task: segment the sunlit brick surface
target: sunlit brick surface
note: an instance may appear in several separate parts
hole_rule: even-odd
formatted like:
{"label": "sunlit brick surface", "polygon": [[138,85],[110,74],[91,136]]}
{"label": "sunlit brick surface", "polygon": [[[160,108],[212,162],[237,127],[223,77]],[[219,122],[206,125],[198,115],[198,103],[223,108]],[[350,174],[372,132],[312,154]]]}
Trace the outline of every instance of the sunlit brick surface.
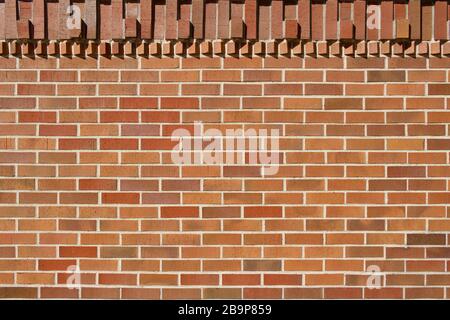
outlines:
{"label": "sunlit brick surface", "polygon": [[[449,250],[448,189],[449,165],[448,58],[402,57],[212,57],[39,58],[1,58],[0,84],[0,297],[11,298],[291,298],[446,298],[449,294]],[[280,130],[280,167],[276,175],[262,177],[257,165],[176,165],[171,160],[171,133],[178,128],[193,129],[196,120],[211,128],[263,128]],[[377,266],[381,273],[381,289],[367,288],[368,266]],[[81,286],[69,290],[70,265],[81,269]]]}

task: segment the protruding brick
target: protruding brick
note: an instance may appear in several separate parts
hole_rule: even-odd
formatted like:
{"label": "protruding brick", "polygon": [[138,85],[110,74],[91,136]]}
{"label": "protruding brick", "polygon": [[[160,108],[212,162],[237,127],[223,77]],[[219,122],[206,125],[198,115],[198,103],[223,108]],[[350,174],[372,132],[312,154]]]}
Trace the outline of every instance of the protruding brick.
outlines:
{"label": "protruding brick", "polygon": [[213,43],[213,48],[214,54],[219,55],[220,55],[224,54],[225,50],[225,46],[223,41],[221,40],[215,40]]}
{"label": "protruding brick", "polygon": [[240,49],[240,54],[245,55],[251,55],[252,51],[252,47],[250,43],[251,42],[247,42],[243,43]]}
{"label": "protruding brick", "polygon": [[275,41],[271,41],[266,43],[266,53],[270,55],[276,55],[278,52],[278,43]]}
{"label": "protruding brick", "polygon": [[352,21],[350,20],[341,20],[340,25],[340,39],[344,40],[348,40],[353,39],[354,35],[354,26]]}
{"label": "protruding brick", "polygon": [[124,49],[123,47],[124,53],[125,55],[130,56],[134,55],[135,53],[135,48],[134,43],[130,42],[128,42],[124,44]]}
{"label": "protruding brick", "polygon": [[155,42],[151,42],[149,46],[149,54],[152,55],[159,55],[161,52],[161,47],[160,43]]}
{"label": "protruding brick", "polygon": [[188,20],[178,20],[178,38],[181,39],[189,39],[191,36],[192,26],[190,21]]}
{"label": "protruding brick", "polygon": [[380,43],[380,50],[381,54],[387,55],[391,53],[391,43],[389,41],[385,41]]}
{"label": "protruding brick", "polygon": [[253,49],[254,54],[259,55],[263,55],[265,52],[265,43],[260,41],[254,44]]}
{"label": "protruding brick", "polygon": [[73,53],[73,43],[69,41],[64,41],[66,42],[62,42],[60,47],[60,51],[62,55],[72,55]]}
{"label": "protruding brick", "polygon": [[174,54],[179,55],[183,55],[184,53],[184,43],[182,42],[177,42],[174,46]]}
{"label": "protruding brick", "polygon": [[324,41],[321,41],[317,43],[317,54],[320,55],[327,55],[329,47],[328,48],[328,43]]}
{"label": "protruding brick", "polygon": [[413,41],[409,43],[404,43],[405,50],[405,54],[408,55],[415,55],[416,43]]}
{"label": "protruding brick", "polygon": [[313,42],[307,42],[304,46],[304,51],[306,55],[311,55],[315,54],[315,46]]}
{"label": "protruding brick", "polygon": [[285,55],[289,54],[290,50],[290,43],[286,40],[284,40],[279,43],[278,50],[281,55]]}
{"label": "protruding brick", "polygon": [[111,44],[108,42],[102,42],[100,45],[100,49],[99,51],[101,55],[111,55]]}
{"label": "protruding brick", "polygon": [[331,43],[329,47],[329,53],[332,55],[340,55],[341,53],[341,45],[338,41]]}
{"label": "protruding brick", "polygon": [[118,41],[113,41],[111,44],[111,54],[114,55],[123,55],[123,43],[117,42]]}
{"label": "protruding brick", "polygon": [[226,43],[226,51],[228,55],[234,55],[238,53],[237,46],[235,42],[234,41],[230,41]]}
{"label": "protruding brick", "polygon": [[297,39],[299,34],[299,26],[297,21],[295,20],[286,20],[285,23],[285,38],[290,39]]}
{"label": "protruding brick", "polygon": [[441,52],[441,43],[439,42],[431,42],[430,45],[430,53],[433,55],[439,55]]}
{"label": "protruding brick", "polygon": [[96,56],[99,52],[99,47],[98,43],[93,42],[89,42],[86,50],[86,54],[92,56]]}
{"label": "protruding brick", "polygon": [[408,19],[400,19],[396,20],[396,38],[399,39],[408,39],[409,37],[410,32],[409,31],[410,28]]}
{"label": "protruding brick", "polygon": [[189,45],[187,49],[187,53],[190,55],[198,55],[200,53],[199,42],[195,41]]}
{"label": "protruding brick", "polygon": [[423,55],[428,54],[428,43],[426,42],[422,42],[418,44],[417,48],[417,52],[419,55]]}
{"label": "protruding brick", "polygon": [[138,23],[136,18],[125,18],[125,36],[129,38],[133,38],[137,36],[137,29]]}
{"label": "protruding brick", "polygon": [[164,55],[172,55],[173,53],[173,46],[171,42],[163,42],[162,44],[161,53]]}
{"label": "protruding brick", "polygon": [[200,53],[206,55],[210,54],[212,51],[212,47],[211,42],[207,41],[205,41],[200,44]]}
{"label": "protruding brick", "polygon": [[244,25],[242,19],[238,18],[233,18],[231,21],[231,38],[240,39],[244,37]]}

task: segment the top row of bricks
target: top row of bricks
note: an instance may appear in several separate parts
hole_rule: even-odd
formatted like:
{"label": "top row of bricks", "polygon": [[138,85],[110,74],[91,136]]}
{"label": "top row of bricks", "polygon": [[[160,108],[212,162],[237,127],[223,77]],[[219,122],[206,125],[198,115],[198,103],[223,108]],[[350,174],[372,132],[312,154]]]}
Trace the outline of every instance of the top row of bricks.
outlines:
{"label": "top row of bricks", "polygon": [[448,0],[275,0],[3,0],[0,4],[0,40],[58,40],[77,39],[118,40],[125,39],[138,41],[143,40],[180,40],[201,39],[212,40],[219,39],[270,40],[287,39],[308,41],[339,40],[343,41],[382,40],[414,41],[449,40],[449,28],[450,6]]}

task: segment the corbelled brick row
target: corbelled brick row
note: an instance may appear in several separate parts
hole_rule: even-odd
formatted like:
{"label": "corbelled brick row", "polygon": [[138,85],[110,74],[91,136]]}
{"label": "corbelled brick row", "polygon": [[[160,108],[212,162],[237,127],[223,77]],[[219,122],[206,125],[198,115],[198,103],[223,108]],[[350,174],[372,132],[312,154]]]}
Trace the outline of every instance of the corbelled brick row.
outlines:
{"label": "corbelled brick row", "polygon": [[268,40],[272,39],[333,40],[388,40],[392,39],[429,40],[448,40],[448,2],[444,0],[262,0],[168,0],[163,1],[151,0],[81,0],[77,1],[61,0],[50,1],[42,0],[4,0],[0,5],[0,39],[32,39],[36,40],[97,39],[107,40],[132,39],[154,39],[159,40],[192,39],[227,39]]}
{"label": "corbelled brick row", "polygon": [[318,55],[365,54],[450,55],[449,3],[445,0],[263,0],[168,0],[164,1],[148,0],[82,0],[78,1],[60,0],[4,0],[0,5],[0,55],[82,55],[171,55],[226,54],[261,55],[294,54]]}

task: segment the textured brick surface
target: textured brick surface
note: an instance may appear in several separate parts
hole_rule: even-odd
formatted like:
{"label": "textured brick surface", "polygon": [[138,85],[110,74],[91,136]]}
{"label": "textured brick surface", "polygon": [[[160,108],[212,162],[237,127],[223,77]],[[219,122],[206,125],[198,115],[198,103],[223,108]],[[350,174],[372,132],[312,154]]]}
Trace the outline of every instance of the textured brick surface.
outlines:
{"label": "textured brick surface", "polygon": [[[448,86],[449,58],[399,57],[306,57],[293,55],[289,57],[143,57],[1,58],[0,83],[0,297],[11,298],[300,298],[448,298],[449,189]],[[169,137],[176,128],[192,129],[196,120],[211,128],[276,128],[280,130],[281,164],[277,175],[262,177],[258,165],[179,165],[172,163],[169,154],[175,143]],[[382,274],[381,290],[367,288],[368,266],[378,265]],[[67,289],[68,266],[77,265],[81,272],[81,288]]]}
{"label": "textured brick surface", "polygon": [[[450,298],[450,235],[449,102],[450,54],[447,1],[383,1],[376,3],[381,19],[376,29],[369,28],[367,6],[375,4],[364,0],[234,1],[152,1],[75,1],[82,18],[80,27],[66,28],[68,0],[3,1],[0,5],[0,298],[247,299],[356,298],[379,299]],[[196,122],[223,134],[229,129],[279,130],[279,168],[275,175],[262,175],[260,163],[176,164],[172,159],[173,135],[179,128],[195,134]],[[375,266],[380,287],[368,286]],[[245,149],[241,159],[250,160],[256,155]]]}
{"label": "textured brick surface", "polygon": [[[429,1],[416,1],[384,0],[374,3],[364,0],[339,1],[335,0],[316,1],[304,0],[293,1],[287,0],[257,1],[253,0],[239,1],[222,0],[216,1],[193,0],[188,2],[175,0],[169,0],[164,2],[147,0],[128,1],[120,0],[104,1],[82,0],[72,3],[66,0],[46,1],[42,0],[18,1],[9,0],[0,3],[0,39],[42,39],[63,40],[72,38],[79,39],[100,39],[104,40],[133,39],[138,40],[145,39],[170,40],[178,38],[177,27],[180,21],[185,25],[187,20],[191,22],[193,30],[192,37],[196,39],[227,39],[235,37],[230,35],[229,24],[234,20],[242,20],[247,33],[241,37],[251,40],[281,39],[285,37],[284,24],[290,20],[297,20],[300,26],[300,39],[336,40],[337,25],[352,19],[355,27],[354,40],[372,40],[397,38],[404,41],[404,36],[396,37],[394,26],[398,20],[407,20],[410,25],[411,33],[407,38],[429,40],[448,40],[448,2],[443,0]],[[366,21],[372,18],[366,13],[369,6],[381,8],[380,34],[367,26]],[[80,23],[71,27],[71,23],[67,24],[67,9],[69,5],[74,5],[73,9]]]}

